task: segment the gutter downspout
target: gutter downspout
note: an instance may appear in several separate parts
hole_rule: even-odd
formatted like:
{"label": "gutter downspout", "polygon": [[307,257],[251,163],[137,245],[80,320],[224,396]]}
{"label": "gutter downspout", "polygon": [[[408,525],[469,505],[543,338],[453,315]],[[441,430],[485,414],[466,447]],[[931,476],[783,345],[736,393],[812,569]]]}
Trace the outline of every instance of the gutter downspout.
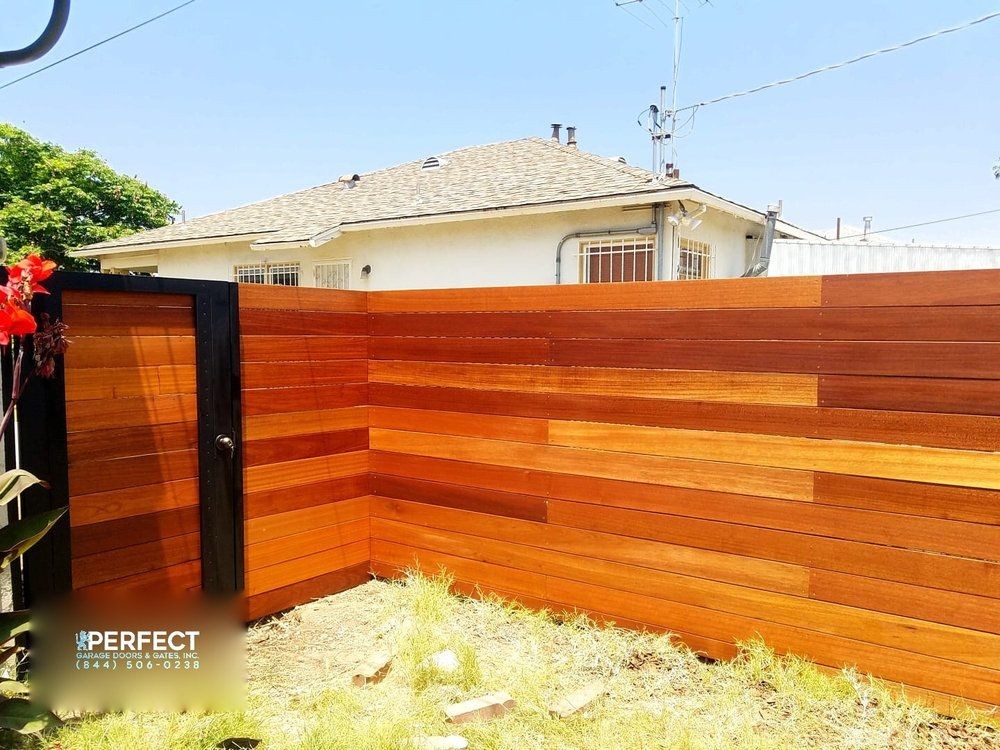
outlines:
{"label": "gutter downspout", "polygon": [[775,228],[778,212],[776,208],[769,207],[765,216],[763,241],[759,259],[751,263],[750,265],[742,275],[743,278],[756,277],[765,275],[768,269],[775,232]]}
{"label": "gutter downspout", "polygon": [[659,253],[660,241],[659,237],[661,233],[656,218],[656,212],[654,208],[654,221],[652,225],[633,228],[595,230],[575,232],[566,235],[558,242],[555,258],[555,281],[557,285],[562,283],[562,253],[565,243],[573,239],[593,238],[609,236],[626,235],[637,235],[641,236],[658,235],[657,246]]}
{"label": "gutter downspout", "polygon": [[654,225],[656,228],[656,246],[657,280],[669,280],[670,276],[666,264],[666,223],[664,218],[666,209],[665,204],[659,203],[654,206]]}

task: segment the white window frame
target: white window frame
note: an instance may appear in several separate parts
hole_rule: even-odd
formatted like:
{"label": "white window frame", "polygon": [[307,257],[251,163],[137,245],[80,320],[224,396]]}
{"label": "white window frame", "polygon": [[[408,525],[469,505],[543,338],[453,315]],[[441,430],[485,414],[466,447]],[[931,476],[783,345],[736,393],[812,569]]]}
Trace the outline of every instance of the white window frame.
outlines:
{"label": "white window frame", "polygon": [[[351,282],[353,271],[353,263],[351,258],[345,259],[338,259],[319,261],[315,263],[313,269],[314,285],[318,288],[322,288],[348,290],[352,288]],[[338,267],[341,269],[339,276],[344,282],[344,286],[330,286],[326,284],[321,284],[321,270],[334,269]]]}
{"label": "white window frame", "polygon": [[676,279],[681,280],[701,280],[714,278],[715,255],[714,246],[710,243],[688,238],[680,237],[678,241],[678,262]]}
{"label": "white window frame", "polygon": [[[239,283],[291,286],[301,286],[301,263],[296,261],[269,262],[237,264],[233,266],[233,280]],[[277,284],[274,279],[282,274],[294,274],[295,284]],[[256,279],[245,278],[251,275]]]}
{"label": "white window frame", "polygon": [[[579,262],[579,283],[621,283],[625,281],[627,265],[631,263],[632,278],[636,279],[639,269],[637,258],[642,254],[646,254],[648,266],[645,270],[645,278],[639,281],[651,281],[656,279],[656,236],[637,235],[629,236],[584,239],[580,241],[578,254]],[[591,259],[596,256],[610,257],[612,279],[591,279]],[[616,261],[621,278],[615,282],[613,279]],[[631,260],[627,261],[626,256],[631,256]]]}

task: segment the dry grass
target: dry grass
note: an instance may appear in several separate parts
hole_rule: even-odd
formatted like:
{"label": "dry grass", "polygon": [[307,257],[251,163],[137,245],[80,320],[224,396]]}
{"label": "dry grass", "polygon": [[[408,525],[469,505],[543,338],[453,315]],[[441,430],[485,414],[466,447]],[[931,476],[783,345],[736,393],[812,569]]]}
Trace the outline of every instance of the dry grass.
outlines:
{"label": "dry grass", "polygon": [[[242,715],[115,715],[88,719],[39,743],[50,750],[135,750],[151,748],[208,748],[227,735],[261,737],[261,750],[401,749],[410,746],[411,736],[461,733],[473,747],[485,750],[551,748],[646,750],[653,748],[684,750],[744,748],[1000,748],[1000,732],[994,719],[980,715],[950,720],[890,694],[879,684],[849,672],[831,678],[800,659],[778,658],[760,644],[746,644],[737,661],[711,665],[662,636],[594,626],[581,617],[562,621],[493,600],[479,601],[449,595],[446,580],[415,577],[400,583],[375,582],[302,607],[252,628],[249,633],[250,708]],[[503,719],[454,727],[443,722],[443,705],[501,689],[515,697],[518,707]],[[550,718],[545,708],[553,699],[594,679],[605,681],[608,693],[578,715],[562,720]],[[359,689],[348,685],[352,669],[376,647],[396,652],[393,669],[381,684]],[[426,657],[445,647],[458,653],[462,668],[447,675],[427,666]]]}

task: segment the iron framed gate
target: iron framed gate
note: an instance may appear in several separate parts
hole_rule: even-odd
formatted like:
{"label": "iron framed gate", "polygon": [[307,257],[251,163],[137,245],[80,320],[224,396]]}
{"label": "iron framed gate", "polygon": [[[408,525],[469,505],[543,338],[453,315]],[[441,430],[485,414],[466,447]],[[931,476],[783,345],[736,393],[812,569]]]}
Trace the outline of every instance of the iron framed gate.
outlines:
{"label": "iron framed gate", "polygon": [[[51,293],[34,297],[35,313],[65,320],[71,345],[52,380],[34,379],[23,393],[18,407],[16,455],[12,433],[5,442],[7,466],[18,465],[50,483],[50,489],[34,488],[22,495],[20,513],[25,516],[68,505],[71,511],[24,558],[22,570],[14,576],[15,603],[26,607],[51,595],[76,589],[123,588],[160,591],[201,588],[210,592],[239,592],[243,586],[242,476],[238,285],[225,282],[58,272],[45,284]],[[3,359],[4,402],[9,403],[12,361],[9,355]]]}

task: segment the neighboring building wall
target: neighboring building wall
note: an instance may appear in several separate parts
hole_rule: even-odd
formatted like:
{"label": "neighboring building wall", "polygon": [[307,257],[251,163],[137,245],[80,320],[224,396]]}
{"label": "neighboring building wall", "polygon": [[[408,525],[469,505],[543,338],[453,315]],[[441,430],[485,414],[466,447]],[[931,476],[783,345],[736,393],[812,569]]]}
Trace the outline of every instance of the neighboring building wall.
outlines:
{"label": "neighboring building wall", "polygon": [[[555,253],[560,240],[569,233],[650,226],[652,222],[652,209],[644,207],[632,210],[607,209],[553,213],[345,233],[340,237],[318,248],[298,248],[276,251],[254,251],[247,242],[208,245],[159,251],[158,272],[160,276],[232,280],[234,265],[267,262],[301,262],[301,286],[314,286],[314,263],[351,258],[351,289],[368,290],[550,284],[555,281]],[[713,244],[716,277],[738,277],[748,263],[746,234],[759,234],[760,226],[710,210],[696,231],[681,229],[681,235]],[[577,254],[579,242],[571,239],[564,247],[563,283],[578,282]],[[150,254],[144,253],[140,262],[113,256],[104,263],[104,269],[149,267]],[[366,280],[361,277],[361,267],[371,264],[373,273]],[[671,262],[668,258],[668,268],[676,268],[676,249]],[[668,228],[668,256],[672,239]]]}
{"label": "neighboring building wall", "polygon": [[1000,248],[990,247],[931,245],[908,245],[879,242],[816,242],[785,240],[775,240],[768,276],[789,276],[920,271],[992,269],[1000,268]]}

